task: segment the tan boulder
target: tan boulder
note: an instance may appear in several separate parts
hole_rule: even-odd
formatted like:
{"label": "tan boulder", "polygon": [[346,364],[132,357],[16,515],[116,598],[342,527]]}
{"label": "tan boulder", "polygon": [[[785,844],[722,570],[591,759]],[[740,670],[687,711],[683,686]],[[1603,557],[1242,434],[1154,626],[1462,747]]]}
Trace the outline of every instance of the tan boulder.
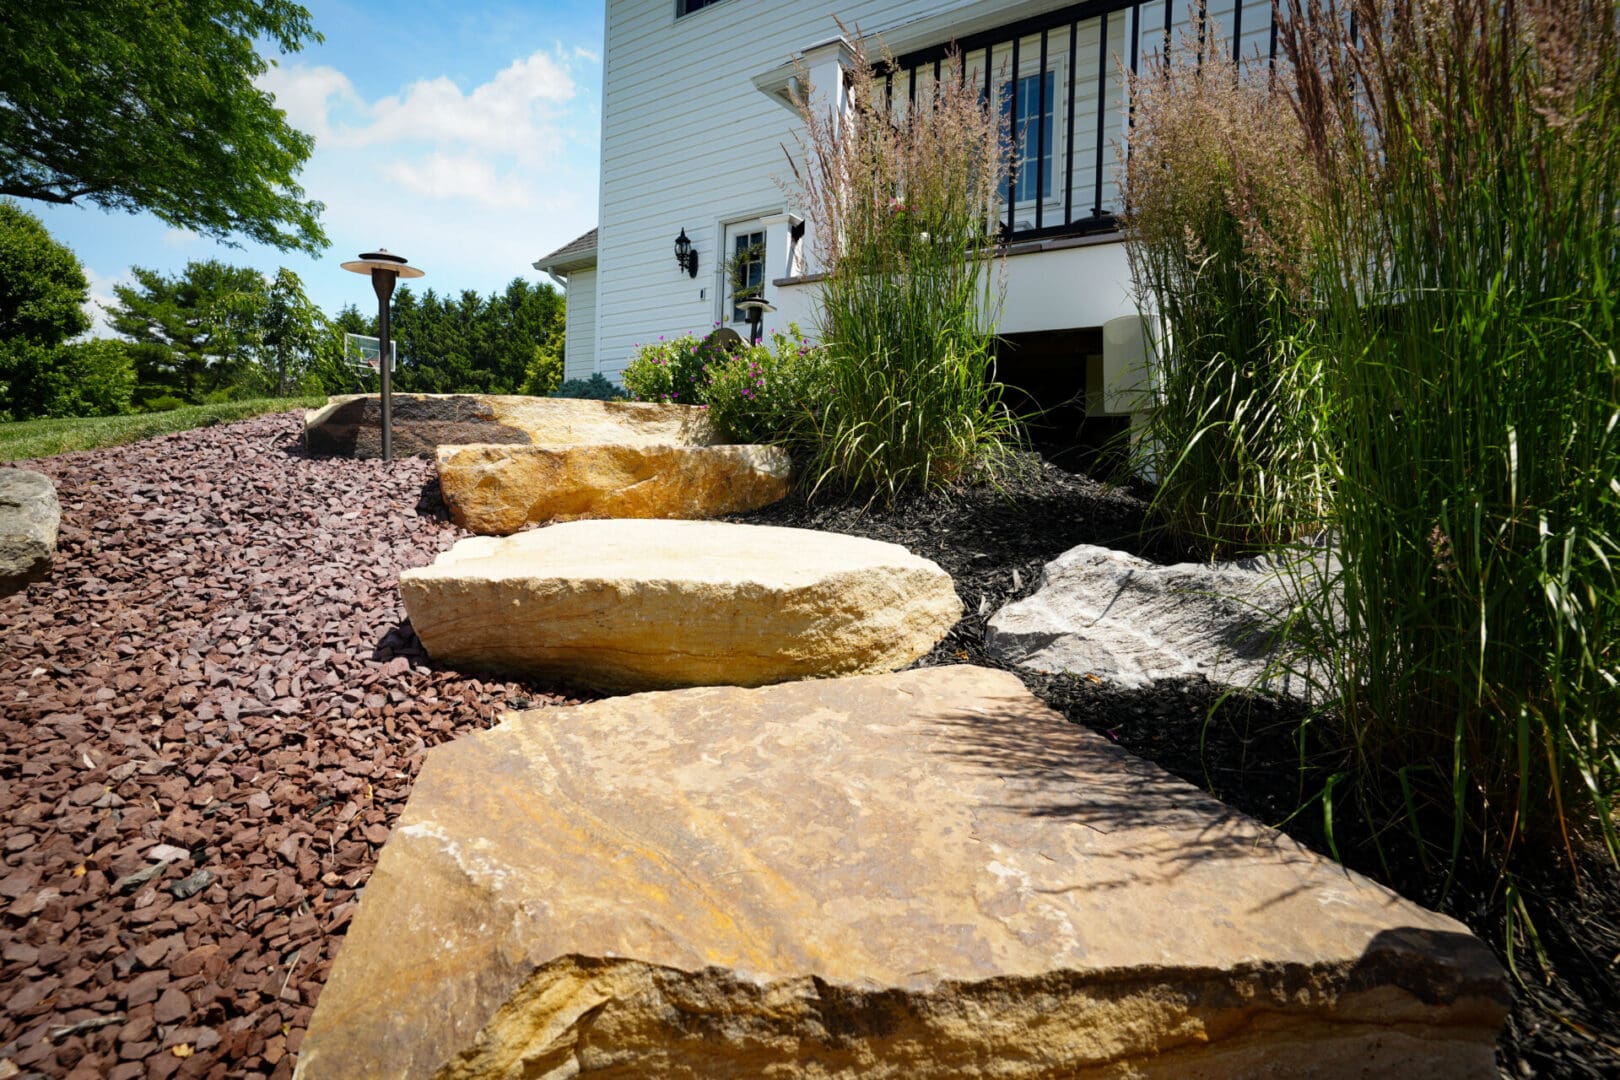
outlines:
{"label": "tan boulder", "polygon": [[1509,999],[1501,968],[1466,929],[1322,858],[1046,709],[1006,672],[953,666],[759,689],[701,688],[507,715],[499,726],[433,749],[372,876],[302,1044],[297,1075],[305,1080],[354,1077],[519,1077],[1176,1078],[1494,1077],[1493,1043]]}
{"label": "tan boulder", "polygon": [[437,453],[437,470],[442,494],[454,522],[478,534],[506,535],[531,522],[565,521],[588,517],[643,518],[707,518],[748,511],[780,500],[791,488],[791,462],[783,449],[768,446],[730,445],[715,446],[597,444],[520,446],[491,445],[441,446]]}
{"label": "tan boulder", "polygon": [[699,521],[599,520],[565,523],[500,539],[481,537],[460,541],[431,565],[401,574],[401,593],[413,627],[432,658],[464,668],[510,671],[616,690],[723,684],[753,686],[793,679],[893,670],[927,653],[962,614],[950,577],[935,564],[893,544],[808,530]]}
{"label": "tan boulder", "polygon": [[[454,395],[392,394],[392,447],[395,456],[431,456],[440,445],[484,443],[569,445],[599,443],[646,446],[667,444],[708,445],[718,440],[705,409],[681,405],[504,395],[464,394]],[[380,456],[381,408],[379,395],[331,396],[324,407],[306,412],[306,446],[312,455],[369,458]]]}

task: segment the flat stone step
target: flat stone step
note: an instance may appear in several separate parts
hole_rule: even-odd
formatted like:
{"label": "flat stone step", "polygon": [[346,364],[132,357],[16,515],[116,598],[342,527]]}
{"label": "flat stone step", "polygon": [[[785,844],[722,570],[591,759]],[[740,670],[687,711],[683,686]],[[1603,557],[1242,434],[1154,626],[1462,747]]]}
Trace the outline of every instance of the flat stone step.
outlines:
{"label": "flat stone step", "polygon": [[496,445],[440,446],[436,455],[441,493],[455,523],[482,535],[507,535],[530,523],[595,518],[711,518],[750,511],[782,499],[792,487],[792,466],[788,454],[778,447],[747,445],[672,445],[591,444],[585,445]]}
{"label": "flat stone step", "polygon": [[1494,1077],[1493,1043],[1510,999],[1500,967],[1466,929],[1320,857],[1045,708],[1010,674],[965,666],[743,690],[729,687],[640,695],[508,715],[499,726],[430,750],[409,801],[381,855],[300,1049],[299,1077],[725,1076],[904,1077]]}
{"label": "flat stone step", "polygon": [[[628,445],[709,445],[718,440],[706,410],[694,406],[484,394],[391,394],[393,452],[397,456],[432,456],[439,446],[477,443],[571,445],[601,443]],[[381,454],[381,404],[379,395],[330,396],[324,407],[306,412],[306,446],[313,455],[376,458]]]}
{"label": "flat stone step", "polygon": [[565,523],[500,539],[481,537],[461,541],[430,565],[401,574],[401,594],[416,633],[433,658],[466,669],[510,671],[615,691],[723,684],[754,686],[795,679],[894,670],[927,653],[961,617],[961,606],[949,576],[937,565],[890,543],[808,530],[701,521],[599,520]]}

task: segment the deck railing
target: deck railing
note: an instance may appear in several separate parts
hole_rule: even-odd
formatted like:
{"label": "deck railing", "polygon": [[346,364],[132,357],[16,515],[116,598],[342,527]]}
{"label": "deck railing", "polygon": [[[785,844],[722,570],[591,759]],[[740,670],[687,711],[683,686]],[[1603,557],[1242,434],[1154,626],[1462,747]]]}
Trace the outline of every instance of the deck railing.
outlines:
{"label": "deck railing", "polygon": [[1239,51],[1247,35],[1250,45],[1276,55],[1276,33],[1257,23],[1270,21],[1270,0],[1215,0],[1189,8],[1186,0],[1150,0],[1134,3],[1117,0],[1088,0],[897,57],[881,70],[890,99],[903,94],[912,105],[942,79],[976,80],[985,99],[998,103],[1010,132],[1009,177],[1002,194],[1001,235],[1012,241],[1113,231],[1119,209],[1114,144],[1125,145],[1129,128],[1122,68],[1135,74],[1148,57],[1164,49],[1181,27],[1190,24],[1197,34],[1217,25]]}

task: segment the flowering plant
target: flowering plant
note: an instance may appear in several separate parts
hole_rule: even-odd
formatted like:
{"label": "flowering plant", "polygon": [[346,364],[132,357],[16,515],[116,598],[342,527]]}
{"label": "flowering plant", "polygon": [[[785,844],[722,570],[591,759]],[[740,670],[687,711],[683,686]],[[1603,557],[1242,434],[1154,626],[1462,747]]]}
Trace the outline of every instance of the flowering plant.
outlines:
{"label": "flowering plant", "polygon": [[785,333],[772,333],[770,343],[749,347],[710,367],[705,399],[716,427],[729,442],[796,445],[807,430],[810,406],[815,399],[820,351],[803,338],[796,324]]}
{"label": "flowering plant", "polygon": [[635,400],[707,406],[719,435],[729,443],[766,443],[795,446],[805,437],[816,385],[820,352],[805,339],[797,325],[790,325],[787,332],[772,333],[769,344],[726,347],[690,334],[641,346],[623,373],[624,384]]}
{"label": "flowering plant", "polygon": [[709,367],[729,355],[708,340],[687,333],[670,341],[661,336],[657,342],[637,347],[638,351],[623,372],[624,385],[634,400],[697,405],[704,404]]}

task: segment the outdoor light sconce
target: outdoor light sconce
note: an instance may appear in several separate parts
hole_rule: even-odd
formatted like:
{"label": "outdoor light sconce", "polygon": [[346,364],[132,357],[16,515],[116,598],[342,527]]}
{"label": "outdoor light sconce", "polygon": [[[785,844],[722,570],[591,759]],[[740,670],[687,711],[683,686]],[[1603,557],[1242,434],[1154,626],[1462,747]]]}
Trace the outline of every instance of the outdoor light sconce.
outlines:
{"label": "outdoor light sconce", "polygon": [[678,266],[682,269],[687,271],[690,277],[696,278],[698,270],[698,256],[685,232],[683,227],[675,241],[675,250]]}

